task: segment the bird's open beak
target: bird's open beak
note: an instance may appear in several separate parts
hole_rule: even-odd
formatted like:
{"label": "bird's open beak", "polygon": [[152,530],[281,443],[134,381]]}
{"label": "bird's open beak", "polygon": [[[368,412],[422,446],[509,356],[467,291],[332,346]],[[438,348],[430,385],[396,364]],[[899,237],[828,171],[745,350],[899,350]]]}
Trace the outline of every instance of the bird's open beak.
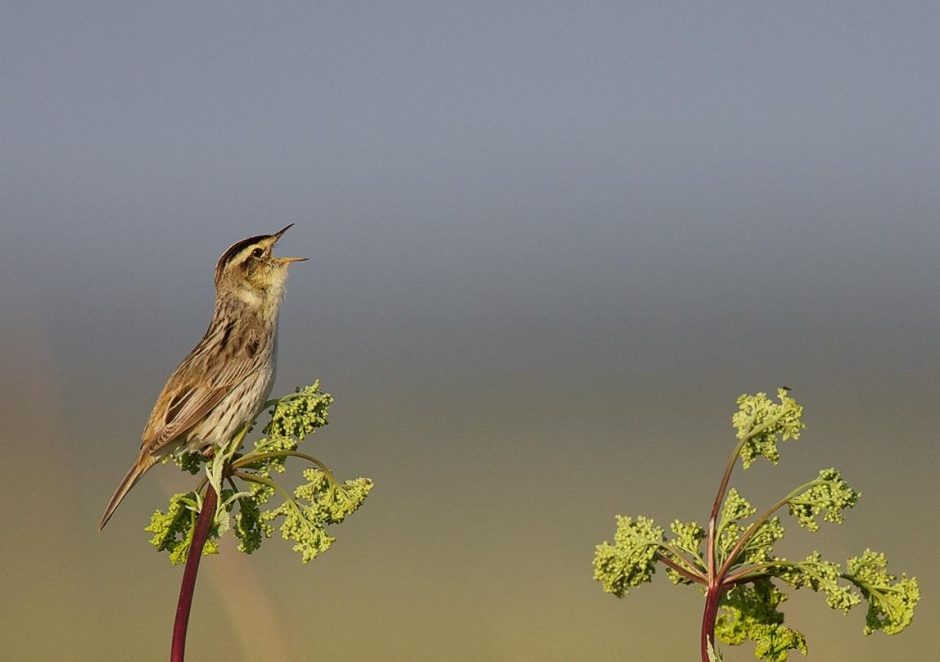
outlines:
{"label": "bird's open beak", "polygon": [[[304,257],[273,257],[273,261],[279,264],[289,264],[295,262],[307,261],[310,258]],[[294,225],[293,222],[272,235],[275,239],[275,244],[286,231]]]}

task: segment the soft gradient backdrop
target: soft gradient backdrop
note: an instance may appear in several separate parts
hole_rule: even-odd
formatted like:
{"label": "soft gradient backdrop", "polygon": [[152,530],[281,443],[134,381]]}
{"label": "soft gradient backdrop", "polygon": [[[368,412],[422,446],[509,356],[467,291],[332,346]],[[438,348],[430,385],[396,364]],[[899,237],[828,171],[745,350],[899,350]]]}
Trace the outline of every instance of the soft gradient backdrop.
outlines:
{"label": "soft gradient backdrop", "polygon": [[[822,467],[836,465],[864,496],[844,526],[792,537],[783,550],[795,556],[817,547],[836,560],[872,547],[921,580],[924,598],[913,626],[901,636],[862,636],[863,609],[843,618],[812,593],[787,602],[788,619],[808,635],[813,661],[929,660],[938,649],[938,329],[940,325],[940,7],[935,3],[496,3],[348,2],[192,3],[5,2],[0,10],[0,287],[2,471],[0,640],[3,660],[166,660],[180,573],[150,547],[143,529],[152,510],[189,482],[171,467],[157,468],[137,487],[101,535],[95,527],[106,500],[135,455],[142,426],[166,376],[202,334],[211,312],[213,263],[228,243],[295,222],[281,252],[312,257],[294,268],[282,318],[279,393],[318,378],[337,399],[330,424],[312,448],[342,476],[369,475],[377,485],[365,507],[340,528],[334,549],[307,567],[278,539],[246,558],[230,549],[203,562],[189,635],[192,660],[528,661],[694,660],[702,601],[692,589],[673,589],[663,576],[619,602],[592,580],[593,546],[612,537],[616,513],[703,520],[733,438],[729,418],[738,394],[788,385],[806,406],[806,434],[785,449],[779,469],[760,464],[741,477],[746,495],[766,504]],[[729,662],[754,659],[743,649],[728,651]]]}

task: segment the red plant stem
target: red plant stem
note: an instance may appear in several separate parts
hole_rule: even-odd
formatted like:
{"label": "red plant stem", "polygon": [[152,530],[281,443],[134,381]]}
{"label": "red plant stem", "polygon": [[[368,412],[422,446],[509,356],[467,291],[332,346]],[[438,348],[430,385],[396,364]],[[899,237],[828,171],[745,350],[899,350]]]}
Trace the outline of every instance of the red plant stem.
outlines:
{"label": "red plant stem", "polygon": [[194,530],[183,575],[173,630],[173,635],[171,649],[171,662],[183,662],[188,625],[196,579],[203,549],[209,533],[216,509],[217,495],[212,485],[209,483]]}
{"label": "red plant stem", "polygon": [[708,648],[709,642],[715,647],[715,626],[723,588],[719,582],[709,586],[706,593],[705,607],[703,616],[701,634],[701,656],[702,662],[710,662],[708,654]]}

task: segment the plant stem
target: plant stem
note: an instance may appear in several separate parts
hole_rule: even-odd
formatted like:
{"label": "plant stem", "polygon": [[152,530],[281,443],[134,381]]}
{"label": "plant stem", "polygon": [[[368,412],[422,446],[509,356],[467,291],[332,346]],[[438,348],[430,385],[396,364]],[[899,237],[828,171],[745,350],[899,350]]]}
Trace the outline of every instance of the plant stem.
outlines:
{"label": "plant stem", "polygon": [[715,626],[722,593],[724,589],[719,582],[709,586],[706,593],[705,607],[703,615],[700,644],[702,662],[710,662],[708,654],[709,643],[715,646]]}
{"label": "plant stem", "polygon": [[182,580],[173,631],[171,650],[171,662],[183,662],[188,624],[197,574],[204,546],[208,536],[216,512],[217,496],[215,489],[209,483],[193,533]]}
{"label": "plant stem", "polygon": [[705,544],[706,564],[705,583],[707,587],[705,608],[703,616],[701,635],[701,650],[703,662],[709,662],[708,655],[708,645],[710,641],[714,644],[714,631],[718,608],[722,592],[722,575],[719,571],[717,558],[718,521],[722,505],[726,495],[731,476],[743,447],[750,436],[754,419],[753,414],[748,424],[749,432],[737,444],[728,461],[712,506],[709,518]]}
{"label": "plant stem", "polygon": [[664,564],[678,573],[686,579],[692,582],[702,584],[706,581],[704,577],[701,573],[695,572],[677,563],[661,553],[659,553],[657,558]]}

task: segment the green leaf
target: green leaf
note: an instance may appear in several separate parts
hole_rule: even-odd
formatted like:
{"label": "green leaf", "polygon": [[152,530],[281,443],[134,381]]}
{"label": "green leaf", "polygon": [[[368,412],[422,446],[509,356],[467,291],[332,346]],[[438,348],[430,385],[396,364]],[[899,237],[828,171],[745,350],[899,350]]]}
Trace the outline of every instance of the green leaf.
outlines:
{"label": "green leaf", "polygon": [[[281,473],[285,472],[286,453],[296,451],[300,443],[320,428],[325,427],[328,423],[329,408],[333,401],[332,395],[321,391],[318,380],[312,385],[302,388],[278,400],[270,411],[271,418],[263,431],[263,436],[255,442],[254,447],[246,457],[283,453],[272,457],[266,457],[247,466],[261,477],[268,478],[273,473]],[[255,494],[266,491],[259,488]]]}
{"label": "green leaf", "polygon": [[[682,522],[675,519],[669,526],[674,535],[669,541],[670,549],[674,549],[687,554],[687,558],[678,556],[667,549],[661,549],[660,554],[672,560],[683,567],[687,567],[690,562],[701,572],[705,573],[705,564],[702,553],[702,544],[707,536],[703,527],[694,522]],[[693,582],[672,568],[666,567],[666,574],[674,584],[689,584]]]}
{"label": "green leaf", "polygon": [[732,417],[732,423],[737,431],[737,438],[743,442],[740,453],[745,470],[759,456],[763,456],[776,465],[779,458],[779,453],[776,445],[779,440],[798,439],[804,426],[802,422],[803,407],[790,397],[788,389],[780,388],[777,392],[780,403],[774,403],[762,392],[755,395],[741,395],[737,401],[739,409]]}
{"label": "green leaf", "polygon": [[849,585],[840,582],[842,575],[841,568],[839,564],[824,560],[819,553],[814,551],[811,555],[802,561],[792,564],[783,565],[776,575],[781,579],[796,588],[808,587],[817,592],[821,591],[825,593],[828,606],[844,613],[862,601]]}
{"label": "green leaf", "polygon": [[[174,494],[170,500],[166,514],[157,509],[151,517],[150,523],[144,530],[154,534],[150,542],[159,551],[168,551],[171,564],[178,565],[186,561],[193,534],[195,523],[195,512],[198,508],[199,498],[194,492]],[[218,553],[218,545],[208,539],[203,550],[203,555]]]}
{"label": "green leaf", "polygon": [[347,481],[341,486],[334,486],[324,473],[317,469],[307,469],[302,473],[308,482],[294,489],[294,498],[287,499],[279,506],[261,514],[266,523],[283,516],[280,531],[283,538],[294,542],[293,550],[301,554],[304,564],[330,548],[335,539],[326,532],[326,526],[340,523],[360,506],[372,488],[373,482],[366,478]]}
{"label": "green leaf", "polygon": [[866,549],[861,556],[850,558],[847,562],[848,573],[844,577],[857,586],[869,603],[864,632],[870,634],[879,629],[888,634],[896,634],[902,631],[911,623],[915,608],[920,599],[919,585],[916,579],[902,574],[900,579],[888,573],[886,555]]}
{"label": "green leaf", "polygon": [[731,488],[726,497],[721,512],[717,529],[717,555],[720,560],[726,559],[747,527],[740,524],[741,521],[754,515],[756,510],[735,488]]}
{"label": "green leaf", "polygon": [[262,519],[258,500],[252,498],[240,497],[238,501],[238,511],[235,517],[234,534],[239,541],[238,549],[245,553],[252,553],[260,547],[264,538],[270,537],[273,531],[273,527]]}
{"label": "green leaf", "polygon": [[760,563],[767,562],[774,558],[773,553],[773,548],[776,542],[783,538],[785,531],[778,517],[773,517],[762,524],[744,546],[742,550],[743,560],[748,563]]}
{"label": "green leaf", "polygon": [[723,598],[716,624],[716,636],[722,641],[730,645],[740,645],[749,640],[755,642],[755,655],[758,659],[780,662],[787,661],[789,650],[798,650],[805,655],[807,651],[805,637],[799,632],[784,625],[784,615],[776,607],[787,598],[767,579],[759,579],[748,585],[737,585],[730,589]]}
{"label": "green leaf", "polygon": [[723,658],[720,654],[715,648],[712,641],[710,639],[707,643],[707,653],[709,662],[723,662]]}
{"label": "green leaf", "polygon": [[202,469],[203,465],[206,464],[209,458],[199,452],[188,452],[183,450],[167,457],[178,465],[182,471],[186,471],[194,475],[198,474]]}
{"label": "green leaf", "polygon": [[828,468],[820,471],[817,479],[812,482],[807,490],[788,499],[790,514],[796,517],[801,526],[811,531],[817,531],[819,527],[817,519],[821,515],[824,520],[841,524],[844,520],[841,510],[854,507],[861,495],[850,487],[842,478],[838,471],[833,468]]}
{"label": "green leaf", "polygon": [[317,429],[327,425],[329,408],[333,401],[332,395],[320,391],[319,381],[305,387],[296,389],[295,393],[279,399],[273,409],[270,422],[264,427],[264,436],[270,440],[290,438],[298,440],[303,440]]}
{"label": "green leaf", "polygon": [[[749,527],[740,522],[755,515],[756,510],[735,488],[731,488],[724,502],[718,526],[717,547],[717,556],[719,563],[726,559]],[[773,545],[784,536],[784,529],[777,517],[773,517],[759,527],[740,551],[735,564],[742,562],[755,563],[765,562],[773,558]]]}
{"label": "green leaf", "polygon": [[739,493],[733,486],[729,491],[724,502],[719,520],[718,530],[720,531],[733,524],[736,524],[742,520],[752,516],[756,513],[756,508]]}
{"label": "green leaf", "polygon": [[594,579],[602,583],[604,591],[622,598],[633,588],[650,581],[655,571],[655,561],[658,549],[664,541],[664,533],[660,527],[656,527],[651,519],[641,516],[634,520],[630,517],[618,516],[614,545],[605,542],[597,546],[594,562]]}

